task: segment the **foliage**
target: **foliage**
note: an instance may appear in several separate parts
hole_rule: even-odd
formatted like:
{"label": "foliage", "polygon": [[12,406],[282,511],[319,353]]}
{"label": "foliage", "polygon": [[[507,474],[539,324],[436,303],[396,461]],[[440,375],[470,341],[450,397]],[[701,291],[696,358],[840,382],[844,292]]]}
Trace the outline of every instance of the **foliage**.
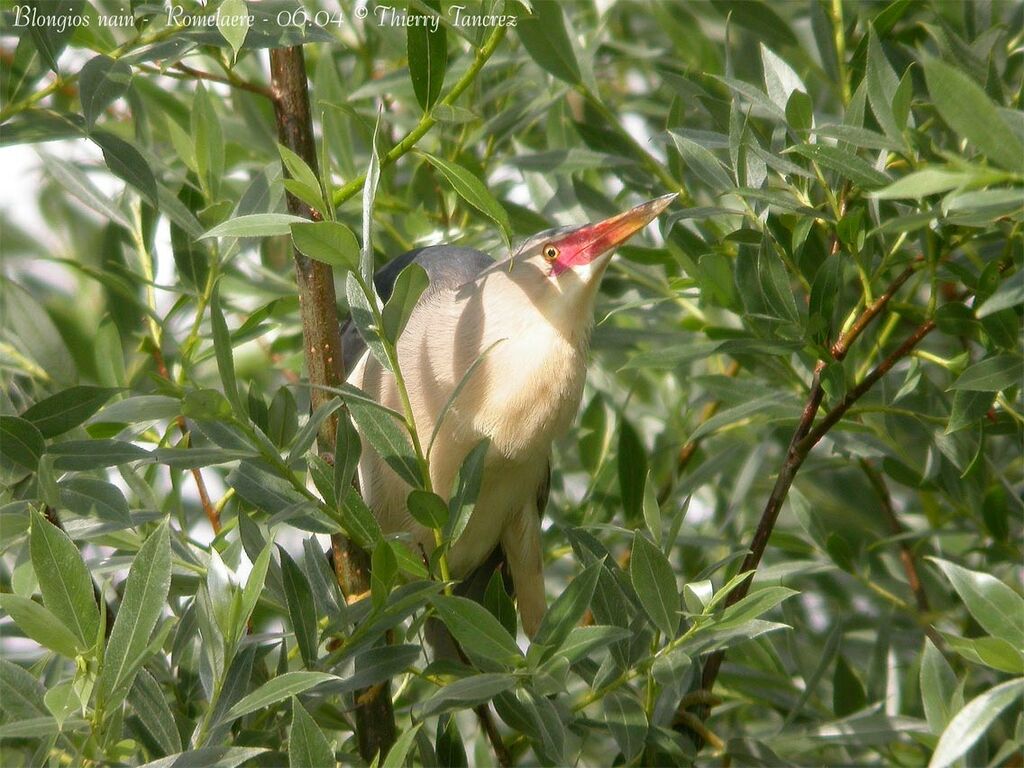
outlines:
{"label": "foliage", "polygon": [[[3,212],[0,450],[1,747],[4,765],[157,763],[184,751],[197,766],[360,764],[352,714],[364,690],[390,679],[399,738],[380,764],[493,764],[495,749],[521,764],[689,764],[695,759],[745,764],[1000,765],[1022,749],[1024,672],[1021,352],[1024,156],[1020,3],[921,2],[501,3],[460,11],[510,15],[515,27],[457,25],[452,3],[409,2],[420,18],[441,12],[439,33],[386,24],[380,5],[228,0],[188,12],[254,15],[250,26],[183,25],[158,4],[134,3],[135,25],[101,26],[118,2],[41,2],[93,23],[16,29],[13,3],[3,6],[2,153],[37,152],[42,179],[19,179],[23,199]],[[387,303],[375,294],[367,269],[419,244],[452,240],[503,255],[510,242],[554,225],[602,218],[668,190],[682,193],[651,236],[622,247],[602,286],[585,402],[571,434],[558,444],[544,539],[550,609],[532,645],[518,638],[509,596],[495,577],[482,604],[444,593],[445,547],[426,565],[382,531],[350,485],[362,435],[415,487],[409,510],[450,544],[473,511],[484,445],[467,458],[456,490],[424,487],[432,437],[417,434],[410,413],[384,410],[349,387],[336,387],[313,409],[290,246],[333,268],[340,300],[384,364],[396,370],[395,343],[426,281],[407,269]],[[266,49],[304,43],[318,140],[312,165],[276,133]],[[328,535],[342,532],[372,554],[370,596],[347,601],[323,548]],[[431,660],[422,647],[428,616],[442,620],[465,651],[463,660]],[[490,740],[472,710],[489,704],[499,718]],[[313,450],[319,432],[338,423],[330,458]],[[286,192],[318,214],[316,223],[285,211]]]}

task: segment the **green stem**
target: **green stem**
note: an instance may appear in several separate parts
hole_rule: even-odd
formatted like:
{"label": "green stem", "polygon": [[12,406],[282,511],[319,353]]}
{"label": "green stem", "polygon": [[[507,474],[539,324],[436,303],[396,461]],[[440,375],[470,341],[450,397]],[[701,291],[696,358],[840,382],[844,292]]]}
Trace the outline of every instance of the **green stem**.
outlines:
{"label": "green stem", "polygon": [[[41,89],[29,95],[20,101],[9,104],[0,110],[0,123],[4,122],[13,116],[31,107],[48,96],[65,87],[74,84],[78,79],[80,72],[63,77],[59,76]],[[162,29],[151,35],[141,35],[133,40],[125,43],[107,54],[111,58],[116,60],[128,53],[138,48],[171,37],[181,29],[178,25]]]}
{"label": "green stem", "polygon": [[844,107],[850,103],[851,93],[846,64],[846,46],[842,4],[842,0],[832,0],[831,7],[831,19],[833,27],[834,42],[836,48],[837,66],[841,96]]}
{"label": "green stem", "polygon": [[[473,81],[497,48],[504,36],[506,31],[504,26],[496,26],[482,47],[477,50],[474,60],[460,79],[455,83],[450,91],[438,103],[450,107]],[[390,165],[413,149],[418,141],[435,125],[436,120],[431,112],[426,112],[415,128],[387,153],[381,158],[380,165],[381,169]],[[363,173],[335,191],[333,197],[333,205],[337,207],[361,192],[367,175]]]}

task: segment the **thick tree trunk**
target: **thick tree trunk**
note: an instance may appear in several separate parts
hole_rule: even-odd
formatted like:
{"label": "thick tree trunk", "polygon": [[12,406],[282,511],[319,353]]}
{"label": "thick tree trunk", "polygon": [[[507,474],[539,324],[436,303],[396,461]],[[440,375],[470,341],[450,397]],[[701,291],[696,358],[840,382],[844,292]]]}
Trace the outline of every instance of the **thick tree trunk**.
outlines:
{"label": "thick tree trunk", "polygon": [[[332,268],[295,250],[294,255],[303,329],[304,347],[314,409],[333,396],[314,385],[338,386],[345,378]],[[314,173],[319,174],[303,53],[300,46],[270,50],[272,89],[279,142],[302,158]],[[385,755],[396,739],[390,682],[356,692],[356,730],[360,754],[369,763],[378,754]],[[333,560],[339,584],[347,597],[366,593],[370,587],[369,559],[366,553],[343,536],[337,534],[332,537]],[[318,437],[320,452],[331,452],[334,446],[336,419],[326,419]],[[288,193],[287,202],[291,214],[317,220],[321,215],[299,199]]]}

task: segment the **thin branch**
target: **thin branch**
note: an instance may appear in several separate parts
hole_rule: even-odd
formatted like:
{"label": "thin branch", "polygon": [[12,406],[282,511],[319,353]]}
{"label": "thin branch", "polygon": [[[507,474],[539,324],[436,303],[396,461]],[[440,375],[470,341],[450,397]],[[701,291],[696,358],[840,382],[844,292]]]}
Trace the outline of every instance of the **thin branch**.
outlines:
{"label": "thin branch", "polygon": [[[909,587],[914,597],[924,631],[938,649],[944,650],[944,641],[931,624],[929,618],[931,611],[930,602],[918,572],[916,560],[913,551],[904,537],[899,539],[900,558]],[[906,532],[905,526],[900,522],[884,479],[870,461],[863,458],[859,460],[859,465],[878,496],[883,514],[893,535],[899,538]]]}
{"label": "thin branch", "polygon": [[509,768],[512,764],[511,754],[504,743],[492,716],[488,703],[475,706],[474,710],[486,735],[492,746],[499,768]]}
{"label": "thin branch", "polygon": [[260,84],[251,82],[230,74],[226,76],[199,70],[183,63],[179,62],[171,66],[176,72],[148,66],[137,65],[141,71],[156,75],[178,79],[198,79],[223,84],[241,90],[251,92],[272,100],[273,95],[270,89]]}
{"label": "thin branch", "polygon": [[841,402],[829,411],[818,425],[801,440],[798,449],[806,453],[843,417],[852,405],[871,389],[898,361],[909,354],[919,342],[936,327],[934,319],[923,323],[894,351],[877,366],[856,386],[845,395]]}
{"label": "thin branch", "polygon": [[[201,505],[215,535],[219,535],[221,528],[220,510],[212,502],[208,490],[199,468],[192,468],[191,473],[195,483],[200,500]],[[157,334],[152,340],[152,353],[159,375],[168,381],[173,381],[160,347],[160,338]],[[190,434],[185,417],[179,414],[175,420],[186,447],[190,439]]]}
{"label": "thin branch", "polygon": [[[311,389],[312,406],[314,410],[333,396],[323,387],[338,387],[345,378],[332,268],[328,264],[312,260],[296,249],[294,253],[303,330],[303,341]],[[301,46],[270,50],[270,60],[273,101],[279,141],[302,158],[314,173],[318,173],[317,153],[313,131],[304,58]],[[378,686],[356,692],[356,734],[360,753],[367,762],[387,753],[397,737],[389,681]],[[336,577],[346,597],[367,592],[370,587],[369,558],[363,550],[339,534],[333,534],[331,544]],[[318,448],[323,453],[333,451],[337,419],[325,419],[318,435]],[[313,220],[320,218],[310,207],[289,193],[287,199],[289,212]]]}
{"label": "thin branch", "polygon": [[[934,326],[934,321],[927,321],[847,394],[841,403],[831,410],[817,427],[812,427],[824,396],[820,375],[826,364],[821,360],[816,367],[808,399],[789,444],[784,461],[763,511],[747,555],[740,568],[740,572],[755,571],[758,567],[779,514],[797,472],[812,448],[847,411],[864,394],[900,359],[908,354]],[[866,308],[848,330],[841,335],[831,349],[836,360],[843,360],[853,343],[888,304],[897,291],[918,267],[916,263],[903,271],[875,301]],[[717,651],[706,660],[701,686],[706,690],[712,690],[724,657],[724,651]],[[753,579],[748,579],[730,593],[726,601],[726,607],[733,605],[748,594]]]}
{"label": "thin branch", "polygon": [[[447,94],[437,103],[450,107],[473,81],[496,49],[503,38],[507,29],[500,25],[495,27],[482,47],[477,50],[474,60],[466,71]],[[381,158],[380,167],[385,168],[413,149],[417,142],[432,128],[436,121],[432,113],[428,111],[423,116],[418,124],[397,144]],[[367,176],[363,173],[334,192],[333,203],[336,207],[355,196],[362,190]]]}

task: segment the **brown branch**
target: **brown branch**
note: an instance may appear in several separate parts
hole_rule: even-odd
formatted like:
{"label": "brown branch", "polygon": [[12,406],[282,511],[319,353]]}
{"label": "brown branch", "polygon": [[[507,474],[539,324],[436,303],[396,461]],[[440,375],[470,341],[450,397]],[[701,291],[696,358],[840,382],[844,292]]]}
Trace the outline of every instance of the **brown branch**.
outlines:
{"label": "brown branch", "polygon": [[871,389],[897,362],[908,354],[928,334],[936,327],[934,320],[928,320],[920,325],[906,340],[867,375],[862,381],[846,394],[839,404],[830,410],[816,427],[802,439],[798,448],[806,453],[843,417],[852,405]]}
{"label": "brown branch", "polygon": [[[294,255],[303,330],[303,339],[311,391],[312,406],[314,410],[333,396],[323,388],[340,386],[345,377],[332,267],[295,251]],[[271,86],[279,142],[300,156],[314,172],[318,173],[317,155],[313,131],[304,58],[301,46],[270,50]],[[390,681],[379,686],[356,692],[356,735],[361,756],[368,762],[386,754],[396,738]],[[332,551],[336,577],[347,598],[370,590],[369,558],[364,551],[339,533],[332,536]],[[318,435],[318,447],[321,452],[333,452],[337,419],[326,419]],[[287,197],[289,212],[310,219],[320,218],[310,207],[289,193]]]}
{"label": "brown branch", "polygon": [[499,768],[508,768],[513,765],[511,755],[503,741],[501,735],[493,718],[488,703],[475,706],[474,710],[486,735],[492,746]]}
{"label": "brown branch", "polygon": [[[945,646],[943,639],[930,623],[928,616],[931,612],[930,602],[919,575],[913,551],[905,539],[900,538],[899,542],[900,558],[909,587],[914,597],[924,631],[938,649],[944,650]],[[884,479],[869,460],[861,458],[858,463],[878,496],[883,514],[893,535],[899,537],[906,532],[906,528],[900,522]]]}
{"label": "brown branch", "polygon": [[[763,511],[747,554],[740,568],[740,572],[753,571],[758,568],[777,519],[796,474],[812,448],[847,411],[861,397],[900,359],[908,354],[934,327],[934,322],[929,320],[917,329],[913,334],[849,392],[840,403],[830,411],[817,427],[812,427],[824,396],[820,375],[826,364],[821,360],[816,366],[808,399],[789,444],[784,461]],[[840,335],[831,350],[835,360],[842,360],[854,342],[889,303],[896,292],[909,278],[917,268],[916,264],[905,269],[872,304],[865,308],[848,330]],[[702,675],[702,688],[708,691],[712,690],[724,657],[724,651],[717,651],[707,658]],[[753,578],[746,580],[729,594],[725,608],[733,605],[748,594]]]}
{"label": "brown branch", "polygon": [[[179,71],[194,78],[215,82],[260,95],[273,101],[274,93],[267,87],[257,83],[250,82],[238,77],[224,76],[199,70],[178,61],[173,67]],[[163,72],[164,76],[173,76],[173,74]]]}
{"label": "brown branch", "polygon": [[[219,535],[221,528],[220,513],[211,500],[206,485],[199,468],[192,468],[191,473],[197,489],[201,505],[215,535]],[[171,376],[157,339],[153,339],[152,355],[156,364],[159,375],[166,380],[171,381]],[[186,448],[191,436],[184,416],[178,415],[175,420],[183,439],[184,446]]]}

